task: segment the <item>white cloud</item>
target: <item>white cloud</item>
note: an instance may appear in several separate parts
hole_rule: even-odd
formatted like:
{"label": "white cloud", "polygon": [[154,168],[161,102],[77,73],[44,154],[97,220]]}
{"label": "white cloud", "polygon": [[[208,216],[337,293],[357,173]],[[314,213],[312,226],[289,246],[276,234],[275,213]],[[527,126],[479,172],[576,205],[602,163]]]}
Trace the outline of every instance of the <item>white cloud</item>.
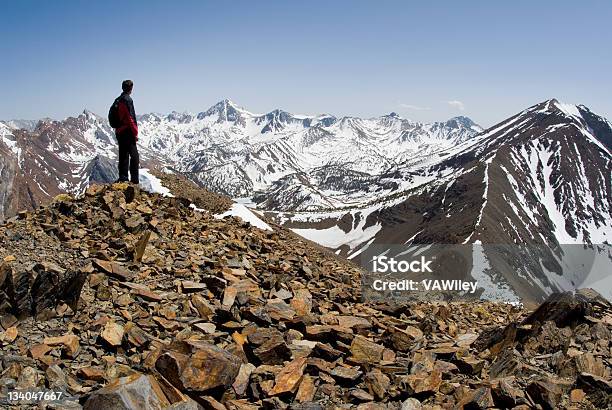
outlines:
{"label": "white cloud", "polygon": [[447,104],[454,108],[459,110],[460,111],[464,111],[465,109],[465,105],[462,101],[456,100],[450,100],[445,102],[447,103]]}
{"label": "white cloud", "polygon": [[402,108],[419,111],[424,111],[432,109],[428,107],[423,107],[409,104],[401,103],[399,103],[399,104]]}

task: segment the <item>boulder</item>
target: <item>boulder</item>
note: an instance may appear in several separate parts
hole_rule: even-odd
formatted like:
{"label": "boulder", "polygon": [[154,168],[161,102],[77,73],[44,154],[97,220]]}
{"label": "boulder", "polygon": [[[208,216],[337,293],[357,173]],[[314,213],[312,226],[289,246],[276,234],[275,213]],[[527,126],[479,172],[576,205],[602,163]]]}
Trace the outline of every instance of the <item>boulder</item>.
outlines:
{"label": "boulder", "polygon": [[83,406],[84,410],[132,410],[136,409],[149,410],[160,410],[167,407],[171,404],[158,388],[154,388],[151,382],[153,377],[137,373],[127,377],[123,377],[115,380],[110,383],[103,388],[92,393]]}
{"label": "boulder", "polygon": [[357,335],[353,340],[350,349],[352,355],[351,360],[358,363],[377,363],[381,360],[384,348],[385,347],[375,343],[363,336]]}
{"label": "boulder", "polygon": [[159,357],[155,363],[155,368],[168,380],[181,391],[202,393],[218,387],[228,388],[232,385],[238,375],[241,365],[241,360],[233,354],[205,341],[184,341],[172,343]]}

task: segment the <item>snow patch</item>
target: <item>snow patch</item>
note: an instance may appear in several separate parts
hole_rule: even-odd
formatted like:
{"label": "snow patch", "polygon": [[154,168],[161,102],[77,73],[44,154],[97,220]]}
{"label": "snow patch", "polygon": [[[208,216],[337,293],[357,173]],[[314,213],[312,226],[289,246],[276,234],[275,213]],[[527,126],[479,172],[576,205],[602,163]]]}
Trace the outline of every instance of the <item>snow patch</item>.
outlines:
{"label": "snow patch", "polygon": [[[365,212],[360,214],[359,224],[347,233],[336,225],[325,229],[312,229],[314,228],[301,229],[295,228],[291,230],[298,234],[323,246],[334,249],[344,245],[348,245],[350,250],[356,249],[360,245],[374,238],[377,233],[382,229],[382,225],[378,223],[365,228],[367,222],[368,216],[371,212]],[[355,213],[351,212],[353,219],[355,218]]]}
{"label": "snow patch", "polygon": [[147,168],[139,170],[139,183],[141,188],[146,191],[152,193],[157,193],[167,197],[173,197],[169,189],[163,186],[161,180],[149,172]]}
{"label": "snow patch", "polygon": [[576,105],[563,103],[561,102],[556,102],[555,104],[558,109],[564,114],[569,117],[573,117],[579,120],[580,121],[584,120],[583,119]]}
{"label": "snow patch", "polygon": [[517,304],[521,302],[520,298],[516,294],[510,286],[506,283],[494,283],[488,272],[491,268],[489,261],[485,253],[483,245],[476,241],[476,243],[472,245],[473,259],[473,267],[470,274],[478,283],[478,287],[484,289],[480,299],[488,300],[492,300],[504,302],[512,304]]}
{"label": "snow patch", "polygon": [[259,218],[250,210],[244,205],[239,203],[234,203],[231,208],[231,209],[221,214],[214,215],[214,217],[218,219],[222,219],[227,216],[234,216],[239,218],[246,222],[248,222],[252,225],[263,230],[273,230],[269,225]]}
{"label": "snow patch", "polygon": [[0,122],[0,139],[10,150],[17,158],[18,163],[20,163],[21,157],[21,148],[17,144],[16,138],[12,132],[10,127]]}

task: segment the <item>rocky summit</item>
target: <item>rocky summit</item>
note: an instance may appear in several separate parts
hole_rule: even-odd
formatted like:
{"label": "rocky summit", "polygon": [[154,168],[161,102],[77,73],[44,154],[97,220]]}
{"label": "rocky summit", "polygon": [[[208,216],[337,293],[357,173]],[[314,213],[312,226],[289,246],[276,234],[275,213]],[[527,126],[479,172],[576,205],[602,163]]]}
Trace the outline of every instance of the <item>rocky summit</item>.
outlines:
{"label": "rocky summit", "polygon": [[[81,198],[60,195],[48,206],[16,215],[0,228],[0,407],[63,409],[363,409],[610,408],[612,404],[612,305],[592,290],[554,294],[533,313],[519,307],[489,302],[414,302],[402,305],[362,303],[360,269],[275,224],[273,231],[262,231],[237,218],[215,219],[212,213],[221,205],[203,200],[195,211],[190,199],[149,194],[129,184],[91,185]],[[9,401],[11,391],[62,391],[62,401]]]}

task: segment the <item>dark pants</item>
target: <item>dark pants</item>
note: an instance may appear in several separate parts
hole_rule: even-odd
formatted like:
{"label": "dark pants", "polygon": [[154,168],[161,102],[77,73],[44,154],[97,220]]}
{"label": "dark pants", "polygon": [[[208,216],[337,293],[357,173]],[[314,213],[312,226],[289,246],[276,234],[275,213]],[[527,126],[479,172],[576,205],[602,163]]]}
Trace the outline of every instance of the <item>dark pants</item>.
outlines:
{"label": "dark pants", "polygon": [[135,139],[130,136],[118,136],[119,154],[119,161],[118,165],[119,177],[119,181],[128,181],[128,169],[131,177],[129,180],[133,183],[138,184],[139,182],[139,155]]}

